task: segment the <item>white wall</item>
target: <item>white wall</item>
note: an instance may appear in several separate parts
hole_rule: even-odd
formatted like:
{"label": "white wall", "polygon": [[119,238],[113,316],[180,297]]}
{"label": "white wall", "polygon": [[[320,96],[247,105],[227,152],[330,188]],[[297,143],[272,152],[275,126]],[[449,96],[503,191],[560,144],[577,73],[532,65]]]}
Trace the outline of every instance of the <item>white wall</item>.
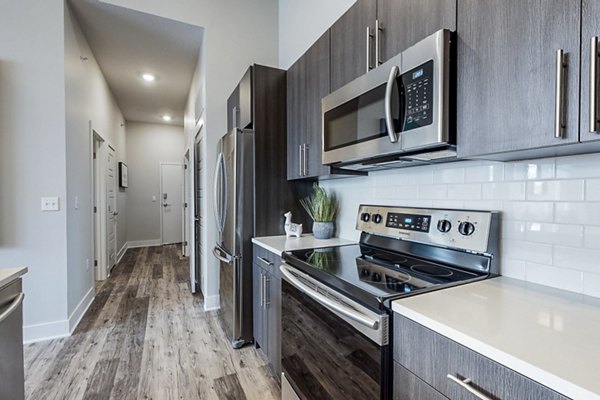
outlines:
{"label": "white wall", "polygon": [[[203,52],[206,60],[205,73],[206,109],[204,121],[205,127],[205,175],[209,180],[213,178],[216,155],[216,146],[219,139],[226,131],[226,100],[250,64],[255,63],[274,66],[278,65],[278,0],[259,0],[255,1],[239,0],[218,1],[210,0],[167,2],[160,0],[104,0],[104,2],[121,6],[191,24],[205,28]],[[213,256],[206,257],[207,288],[204,292],[205,298],[213,298],[218,295],[218,265]],[[215,222],[213,220],[212,202],[208,201],[204,212],[206,219],[205,254],[209,254],[206,247],[213,246],[217,239]],[[188,146],[191,142],[193,129],[186,132]]]}
{"label": "white wall", "polygon": [[279,67],[286,70],[345,12],[354,4],[357,0],[301,0],[279,0]]}
{"label": "white wall", "polygon": [[[160,224],[161,207],[160,178],[160,162],[172,162],[183,163],[183,157],[185,150],[185,141],[183,128],[179,126],[134,122],[127,122],[128,176],[129,187],[126,189],[128,193],[127,226],[127,241],[131,244],[144,244],[140,242],[160,244],[161,237]],[[156,200],[151,200],[154,195]]]}
{"label": "white wall", "polygon": [[[67,248],[68,316],[71,330],[92,300],[94,293],[94,257],[91,186],[91,135],[89,125],[106,140],[105,146],[109,143],[115,148],[117,161],[126,161],[125,133],[124,118],[106,82],[90,48],[77,22],[67,6],[65,8],[65,25],[64,30],[65,52],[66,133],[67,155],[67,197],[64,203],[67,211]],[[119,216],[117,222],[117,250],[121,249],[126,239],[126,192],[120,191],[117,196],[117,205]],[[84,62],[81,57],[88,58]]]}

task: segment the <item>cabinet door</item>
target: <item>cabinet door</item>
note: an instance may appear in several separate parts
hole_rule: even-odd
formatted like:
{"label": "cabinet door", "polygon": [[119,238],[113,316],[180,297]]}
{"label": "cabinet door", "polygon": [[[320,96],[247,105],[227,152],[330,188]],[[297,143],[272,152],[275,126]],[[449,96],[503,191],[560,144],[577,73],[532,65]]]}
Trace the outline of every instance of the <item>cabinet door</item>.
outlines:
{"label": "cabinet door", "polygon": [[303,144],[305,143],[306,119],[301,110],[302,99],[306,97],[305,83],[303,79],[306,64],[304,59],[300,58],[295,64],[291,66],[287,73],[287,176],[288,180],[298,179],[302,177],[301,153]]}
{"label": "cabinet door", "polygon": [[456,6],[457,0],[377,0],[377,17],[383,29],[380,39],[381,58],[384,62],[426,37],[441,29],[456,30]]}
{"label": "cabinet door", "polygon": [[303,116],[306,120],[306,126],[305,141],[306,145],[305,154],[305,171],[304,178],[309,178],[316,177],[329,173],[329,168],[322,165],[322,106],[321,99],[330,93],[329,33],[327,31],[308,51],[305,55],[305,60],[306,64],[304,82],[306,86],[306,95],[302,102]]}
{"label": "cabinet door", "polygon": [[267,340],[266,323],[267,323],[264,304],[264,270],[254,263],[253,268],[253,324],[255,345],[262,348],[265,353],[268,345]]}
{"label": "cabinet door", "polygon": [[[590,90],[593,82],[590,82],[590,75],[591,55],[592,51],[591,44],[592,37],[600,37],[600,0],[582,0],[582,44],[581,74],[580,127],[580,140],[585,141],[600,140],[600,130],[592,132],[595,129],[590,129]],[[596,121],[600,121],[598,109],[600,111],[600,85],[596,84],[595,92],[596,112]],[[600,68],[600,60],[596,56],[596,65]],[[600,81],[599,76],[596,76],[596,82]]]}
{"label": "cabinet door", "polygon": [[267,299],[266,299],[268,319],[267,335],[268,337],[268,356],[274,376],[279,379],[281,372],[281,285],[281,281],[278,272],[279,265],[282,264],[278,256],[273,270],[268,277],[268,282],[269,280]]}
{"label": "cabinet door", "polygon": [[238,126],[243,129],[247,128],[250,129],[253,127],[253,67],[250,66],[240,81],[239,86],[239,115]]}
{"label": "cabinet door", "polygon": [[422,380],[399,364],[394,362],[393,396],[393,400],[404,400],[408,399],[415,400],[447,400],[447,398],[438,392]]}
{"label": "cabinet door", "polygon": [[328,173],[328,168],[322,165],[321,153],[322,116],[321,99],[329,93],[329,32],[327,32],[288,70],[288,179],[313,178]]}
{"label": "cabinet door", "polygon": [[240,102],[239,92],[240,86],[238,84],[229,97],[227,101],[227,131],[231,130],[238,125],[239,118]]}
{"label": "cabinet door", "polygon": [[[372,0],[359,0],[330,28],[331,40],[331,88],[332,92],[367,72],[367,64],[375,67],[374,46],[374,38],[367,38],[369,34],[374,35],[377,2]],[[370,60],[367,60],[367,54],[371,55]],[[369,41],[369,52],[367,48],[367,40]]]}
{"label": "cabinet door", "polygon": [[[458,0],[457,36],[457,140],[459,156],[482,156],[490,154],[565,144],[578,141],[579,101],[579,56],[580,0],[506,0],[500,1]],[[564,118],[565,128],[561,138],[555,138],[555,111],[557,66],[556,53],[560,48],[565,52],[567,65],[564,89]]]}

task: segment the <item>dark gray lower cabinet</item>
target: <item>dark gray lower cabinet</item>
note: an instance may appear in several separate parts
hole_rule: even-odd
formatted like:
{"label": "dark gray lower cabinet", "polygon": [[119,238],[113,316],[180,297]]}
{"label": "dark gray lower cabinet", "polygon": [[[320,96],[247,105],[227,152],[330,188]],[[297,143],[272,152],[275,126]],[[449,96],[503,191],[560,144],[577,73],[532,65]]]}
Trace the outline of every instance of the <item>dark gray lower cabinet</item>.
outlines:
{"label": "dark gray lower cabinet", "polygon": [[438,392],[425,382],[408,370],[396,362],[394,362],[394,383],[393,400],[447,400],[447,398]]}
{"label": "dark gray lower cabinet", "polygon": [[[459,380],[470,379],[469,386],[483,395],[493,399],[515,399],[532,400],[537,399],[566,400],[567,398],[542,385],[435,332],[405,317],[394,314],[394,361],[414,375],[414,377],[408,377],[404,371],[395,369],[394,376],[398,375],[402,379],[400,382],[408,382],[408,387],[414,387],[414,393],[406,393],[407,388],[399,388],[399,381],[394,383],[394,399],[421,399],[425,390],[423,384],[430,386],[434,395],[441,393],[442,397],[428,397],[434,399],[446,397],[453,400],[471,400],[475,398],[471,393],[450,378],[449,374]],[[419,378],[422,382],[414,381]]]}
{"label": "dark gray lower cabinet", "polygon": [[253,287],[254,337],[256,346],[260,348],[267,358],[274,376],[279,381],[281,370],[280,360],[281,356],[281,336],[280,332],[281,322],[281,283],[279,271],[281,260],[279,256],[254,244]]}

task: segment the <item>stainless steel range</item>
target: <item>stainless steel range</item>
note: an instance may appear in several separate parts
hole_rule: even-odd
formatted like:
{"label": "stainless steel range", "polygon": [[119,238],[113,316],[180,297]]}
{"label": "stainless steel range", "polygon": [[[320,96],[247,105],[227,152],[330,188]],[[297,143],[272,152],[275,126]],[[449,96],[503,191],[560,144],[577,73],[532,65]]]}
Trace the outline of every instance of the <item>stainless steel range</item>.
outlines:
{"label": "stainless steel range", "polygon": [[392,376],[391,371],[391,301],[396,299],[497,276],[499,264],[498,253],[499,212],[452,210],[363,205],[359,209],[356,228],[362,232],[359,244],[355,245],[288,252],[283,254],[284,263],[280,267],[282,277],[282,399],[391,399]]}

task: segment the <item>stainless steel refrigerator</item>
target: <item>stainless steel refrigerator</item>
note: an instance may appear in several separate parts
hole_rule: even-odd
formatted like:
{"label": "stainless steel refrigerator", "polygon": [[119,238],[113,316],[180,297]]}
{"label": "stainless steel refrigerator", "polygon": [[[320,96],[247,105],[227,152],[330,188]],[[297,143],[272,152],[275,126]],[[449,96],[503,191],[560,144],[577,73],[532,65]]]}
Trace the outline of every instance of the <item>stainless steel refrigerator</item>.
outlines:
{"label": "stainless steel refrigerator", "polygon": [[220,306],[219,315],[222,325],[235,349],[253,341],[252,290],[252,250],[251,239],[254,233],[254,133],[250,130],[233,129],[222,137],[218,145],[218,154],[215,172],[214,187],[214,207],[219,239],[213,250],[213,254],[220,262]]}

